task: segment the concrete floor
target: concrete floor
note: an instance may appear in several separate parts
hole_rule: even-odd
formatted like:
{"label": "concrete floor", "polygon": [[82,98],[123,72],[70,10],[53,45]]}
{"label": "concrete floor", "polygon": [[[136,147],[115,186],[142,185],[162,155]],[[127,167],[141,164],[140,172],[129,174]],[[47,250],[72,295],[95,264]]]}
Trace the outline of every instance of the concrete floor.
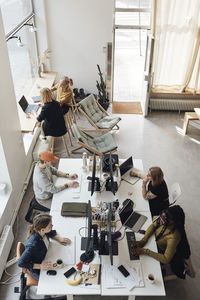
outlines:
{"label": "concrete floor", "polygon": [[[163,169],[166,181],[169,187],[175,182],[179,183],[182,191],[182,195],[178,202],[184,209],[186,216],[186,229],[192,252],[192,260],[196,270],[196,278],[192,279],[188,277],[184,280],[179,279],[166,283],[166,295],[165,299],[173,300],[177,299],[188,300],[186,299],[195,300],[200,299],[200,254],[199,250],[200,242],[200,220],[199,216],[200,212],[199,204],[200,186],[199,165],[200,157],[200,130],[189,125],[188,135],[184,136],[180,133],[183,121],[183,115],[176,112],[153,112],[145,119],[140,115],[121,115],[120,130],[114,134],[118,147],[118,155],[122,158],[126,158],[130,155],[143,160],[144,170],[147,171],[149,167],[157,165]],[[15,240],[11,252],[10,257],[14,257],[17,242],[25,240],[28,224],[24,219],[29,203],[33,197],[32,184],[31,180],[26,194],[23,200],[15,225]],[[13,287],[19,284],[13,284],[5,286],[0,285],[0,299],[5,300],[12,300],[19,299],[17,294],[13,294]],[[91,299],[98,300],[100,296],[76,296],[75,299],[80,300],[87,300]],[[15,265],[7,270],[13,274],[21,270]],[[148,300],[157,299],[163,299],[163,297],[148,297]],[[85,121],[81,119],[77,122],[84,127]],[[76,153],[71,157],[81,157],[81,153]],[[135,297],[139,300],[147,299],[147,297]],[[65,154],[61,148],[62,153],[57,155],[64,157]],[[115,299],[127,299],[127,297],[115,297]],[[57,144],[57,150],[63,146]],[[4,275],[2,280],[7,279],[6,275]],[[108,297],[101,297],[101,299],[108,299]],[[20,278],[16,276],[15,280]]]}

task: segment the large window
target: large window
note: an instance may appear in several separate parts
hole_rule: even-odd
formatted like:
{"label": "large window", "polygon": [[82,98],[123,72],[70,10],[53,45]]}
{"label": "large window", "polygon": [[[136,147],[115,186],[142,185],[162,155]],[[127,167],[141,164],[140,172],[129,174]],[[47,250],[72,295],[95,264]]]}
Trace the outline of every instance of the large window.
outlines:
{"label": "large window", "polygon": [[0,0],[0,6],[1,8],[3,21],[4,25],[4,29],[6,34],[12,30],[17,25],[28,15],[32,12],[32,1],[30,0]]}
{"label": "large window", "polygon": [[29,91],[37,74],[37,66],[38,64],[37,55],[36,38],[34,29],[34,22],[32,8],[32,0],[0,0],[0,4],[1,8],[4,27],[7,43],[11,69],[16,97],[17,102],[22,95],[26,95]]}

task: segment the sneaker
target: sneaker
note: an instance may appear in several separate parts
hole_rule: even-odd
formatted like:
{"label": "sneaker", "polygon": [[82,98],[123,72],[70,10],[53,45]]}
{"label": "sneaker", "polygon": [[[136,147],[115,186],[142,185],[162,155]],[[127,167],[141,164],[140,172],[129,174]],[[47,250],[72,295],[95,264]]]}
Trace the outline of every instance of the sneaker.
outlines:
{"label": "sneaker", "polygon": [[41,141],[47,141],[47,137],[42,135],[40,135],[39,138]]}

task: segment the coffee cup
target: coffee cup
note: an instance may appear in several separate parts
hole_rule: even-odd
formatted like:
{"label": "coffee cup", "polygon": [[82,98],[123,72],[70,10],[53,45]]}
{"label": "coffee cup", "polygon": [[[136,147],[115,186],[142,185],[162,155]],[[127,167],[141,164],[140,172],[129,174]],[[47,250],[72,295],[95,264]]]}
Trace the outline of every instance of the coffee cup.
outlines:
{"label": "coffee cup", "polygon": [[152,274],[148,274],[147,279],[148,282],[152,284],[155,282],[155,276]]}
{"label": "coffee cup", "polygon": [[56,262],[57,264],[57,268],[62,268],[64,266],[63,261],[63,260],[59,258],[59,260],[58,258]]}

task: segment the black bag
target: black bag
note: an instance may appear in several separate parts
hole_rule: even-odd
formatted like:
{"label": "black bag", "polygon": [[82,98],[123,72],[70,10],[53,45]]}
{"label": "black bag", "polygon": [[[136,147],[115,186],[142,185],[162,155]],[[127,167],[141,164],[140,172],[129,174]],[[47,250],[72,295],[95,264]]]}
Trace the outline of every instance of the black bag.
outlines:
{"label": "black bag", "polygon": [[[103,172],[108,172],[109,174],[110,170],[110,154],[104,154],[102,160],[102,168]],[[115,168],[115,164],[119,164],[118,154],[117,156],[117,154],[113,154],[111,155],[112,161],[112,170],[115,171],[116,167]]]}

